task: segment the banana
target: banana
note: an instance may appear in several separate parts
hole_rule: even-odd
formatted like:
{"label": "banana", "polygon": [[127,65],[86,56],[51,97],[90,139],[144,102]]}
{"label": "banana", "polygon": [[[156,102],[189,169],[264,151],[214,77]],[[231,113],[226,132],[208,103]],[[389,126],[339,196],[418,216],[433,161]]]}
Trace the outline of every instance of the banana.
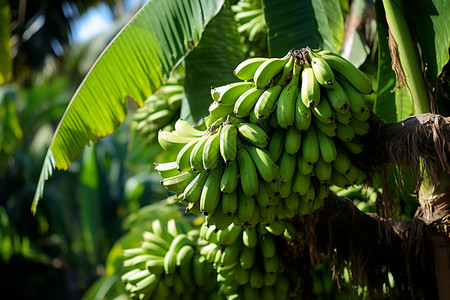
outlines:
{"label": "banana", "polygon": [[175,160],[174,162],[160,163],[154,163],[155,169],[159,174],[161,177],[165,178],[174,176],[180,174],[180,173],[177,169],[177,164]]}
{"label": "banana", "polygon": [[165,274],[174,274],[175,271],[177,266],[177,252],[173,249],[169,249],[164,258],[164,270]]}
{"label": "banana", "polygon": [[356,165],[352,164],[348,172],[347,171],[344,175],[349,183],[351,185],[355,183],[358,177],[360,171],[361,171]]}
{"label": "banana", "polygon": [[193,140],[197,140],[200,138],[196,137],[185,137],[176,135],[174,132],[168,131],[159,130],[158,133],[158,141],[162,148],[166,151],[170,153],[178,153],[183,147],[186,144]]}
{"label": "banana", "polygon": [[[269,259],[273,258],[276,254],[276,244],[275,239],[272,234],[267,234],[265,235],[260,237],[259,240],[260,247],[262,254],[264,258]],[[266,228],[270,233],[270,231],[267,226]]]}
{"label": "banana", "polygon": [[307,108],[311,108],[315,107],[319,104],[320,100],[320,86],[314,75],[314,71],[310,65],[305,65],[302,72],[301,77],[301,84],[300,99],[303,105]]}
{"label": "banana", "polygon": [[197,144],[194,147],[191,152],[190,157],[190,162],[191,170],[194,171],[199,171],[203,170],[203,162],[202,158],[203,154],[203,150],[206,143],[209,139],[211,135],[211,131],[208,131],[205,135],[201,137]]}
{"label": "banana", "polygon": [[350,185],[346,177],[335,169],[333,169],[332,177],[331,182],[335,185],[344,189],[349,187]]}
{"label": "banana", "polygon": [[[277,280],[278,274],[281,274],[279,273],[265,273],[264,277],[264,281],[265,287],[269,288],[272,292],[267,294],[269,296],[271,296],[274,294],[274,289],[271,287],[274,286]],[[287,295],[286,297],[277,297],[277,295],[274,295],[273,297],[267,298],[262,298],[262,300],[271,299],[287,299]],[[265,293],[261,296],[265,297]]]}
{"label": "banana", "polygon": [[238,164],[235,160],[233,161],[227,165],[225,167],[220,183],[220,190],[224,193],[228,194],[234,192],[239,182],[239,173]]}
{"label": "banana", "polygon": [[341,75],[356,89],[360,92],[364,94],[369,94],[373,91],[371,82],[369,78],[362,72],[358,69],[351,63],[342,57],[336,54],[330,54],[322,54],[321,57],[328,63],[330,67]]}
{"label": "banana", "polygon": [[174,128],[175,126],[175,131],[177,135],[186,137],[190,137],[194,138],[203,136],[205,133],[205,131],[198,130],[191,126],[187,121],[180,119],[178,119],[175,123]]}
{"label": "banana", "polygon": [[322,182],[327,182],[331,179],[332,173],[333,168],[331,163],[326,162],[320,157],[318,161],[314,164],[314,171],[317,178]]}
{"label": "banana", "polygon": [[173,111],[166,109],[165,110],[161,110],[153,112],[150,114],[145,118],[145,122],[148,124],[149,123],[155,124],[157,128],[161,128],[167,124],[172,120],[174,113]]}
{"label": "banana", "polygon": [[314,184],[310,184],[309,188],[306,194],[302,195],[301,194],[301,199],[303,202],[310,203],[313,201],[314,201],[316,194],[316,189]]}
{"label": "banana", "polygon": [[274,256],[276,257],[269,259],[263,259],[264,266],[265,272],[270,273],[277,273],[278,271],[279,265],[279,261],[278,257]]}
{"label": "banana", "polygon": [[355,138],[355,132],[352,127],[348,124],[342,124],[338,122],[337,124],[337,128],[336,137],[341,140],[344,141],[353,141]]}
{"label": "banana", "polygon": [[238,64],[236,68],[234,69],[233,74],[238,78],[242,80],[249,80],[253,79],[255,73],[259,66],[264,62],[268,60],[268,58],[262,57],[253,57],[255,58],[250,58],[245,60]]}
{"label": "banana", "polygon": [[[302,195],[306,194],[306,193],[309,188],[311,180],[311,176],[307,175],[303,175],[301,172],[297,172],[294,177],[292,184],[292,191],[297,195]],[[313,165],[315,166],[314,167],[318,164],[317,163]]]}
{"label": "banana", "polygon": [[310,175],[313,171],[314,167],[314,164],[308,163],[303,157],[303,152],[298,152],[297,155],[297,168],[300,173],[306,176],[306,175]]}
{"label": "banana", "polygon": [[246,148],[251,157],[258,171],[258,172],[265,181],[270,183],[275,182],[280,179],[280,172],[278,167],[271,158],[267,150],[256,147],[250,146]]}
{"label": "banana", "polygon": [[197,202],[200,198],[204,184],[208,177],[210,173],[204,170],[202,170],[202,171],[198,173],[194,179],[185,187],[184,192],[184,200],[190,203],[192,203]]}
{"label": "banana", "polygon": [[146,252],[146,253],[157,256],[164,256],[168,249],[150,241],[142,241],[141,244],[141,248],[145,250]]}
{"label": "banana", "polygon": [[300,131],[294,126],[293,126],[288,129],[287,130],[285,138],[285,152],[292,155],[296,154],[299,150],[301,145],[301,139],[302,135]]}
{"label": "banana", "polygon": [[222,206],[221,203],[219,203],[216,208],[214,212],[214,221],[215,225],[218,230],[223,230],[227,228],[233,221],[234,217],[232,214],[231,216],[226,213],[222,210]]}
{"label": "banana", "polygon": [[194,147],[194,146],[200,141],[196,139],[191,141],[184,146],[183,147],[178,153],[176,158],[177,166],[177,170],[180,172],[185,172],[191,170],[190,160],[190,156]]}
{"label": "banana", "polygon": [[234,105],[239,96],[247,90],[255,86],[254,82],[235,82],[229,84],[211,89],[211,95],[214,100],[220,104],[227,105],[225,106],[230,106]]}
{"label": "banana", "polygon": [[188,205],[186,209],[186,213],[191,213],[195,215],[199,215],[203,213],[200,210],[200,201],[196,201],[194,202],[188,202]]}
{"label": "banana", "polygon": [[152,294],[156,288],[160,280],[160,276],[153,274],[149,274],[149,275],[142,279],[133,286],[129,291],[133,294],[134,294],[138,293],[140,297],[144,296],[148,294]]}
{"label": "banana", "polygon": [[185,246],[181,247],[177,254],[176,263],[177,266],[181,267],[189,263],[193,256],[195,252],[193,247],[189,245],[183,245]]}
{"label": "banana", "polygon": [[[243,192],[248,196],[252,197],[256,195],[258,190],[258,176],[256,167],[254,162],[250,155],[246,149],[241,149],[238,153],[238,157],[239,169],[241,184]],[[239,199],[240,197],[238,193]]]}
{"label": "banana", "polygon": [[253,77],[255,84],[256,88],[261,89],[267,86],[272,80],[275,76],[283,70],[284,65],[288,62],[291,57],[290,50],[287,55],[282,58],[272,58],[268,59],[261,64],[257,69]]}
{"label": "banana", "polygon": [[317,107],[314,107],[312,110],[314,117],[315,117],[321,122],[325,124],[329,124],[335,120],[335,115],[334,111],[330,105],[330,104],[327,98],[323,95],[321,100]]}
{"label": "banana", "polygon": [[296,99],[297,99],[299,92],[299,79],[302,67],[302,65],[297,62],[295,62],[291,81],[287,85],[282,91],[279,97],[276,109],[277,109],[277,118],[279,126],[286,129],[290,127],[294,124]]}
{"label": "banana", "polygon": [[260,208],[263,207],[268,207],[270,204],[269,192],[267,191],[266,184],[260,182],[258,191],[256,195],[256,201]]}
{"label": "banana", "polygon": [[[235,281],[239,283],[241,285],[246,285],[249,281],[250,273],[248,269],[245,269],[243,268],[239,265],[237,265],[235,271],[234,277]],[[233,299],[230,297],[228,297],[228,299]]]}
{"label": "banana", "polygon": [[169,249],[171,241],[169,242],[165,239],[159,236],[152,232],[148,231],[147,231],[143,233],[143,237],[145,241],[149,241],[153,243],[155,243],[166,249]]}
{"label": "banana", "polygon": [[176,250],[178,250],[177,246],[179,242],[179,241],[188,242],[187,238],[185,234],[180,234],[181,230],[179,230],[179,226],[177,222],[172,218],[167,221],[167,230],[168,232],[174,239],[171,244],[171,247],[175,247]]}
{"label": "banana", "polygon": [[229,105],[224,105],[219,103],[215,101],[213,101],[208,108],[210,115],[216,118],[225,117],[233,112],[233,106]]}
{"label": "banana", "polygon": [[155,234],[161,237],[169,242],[172,241],[173,238],[169,235],[166,229],[159,219],[154,219],[152,222],[152,229]]}
{"label": "banana", "polygon": [[207,274],[205,271],[206,267],[208,263],[206,260],[201,260],[200,258],[202,257],[194,257],[193,262],[193,276],[194,282],[197,287],[203,287],[208,279],[206,278]]}
{"label": "banana", "polygon": [[235,243],[240,237],[242,232],[242,228],[239,227],[234,225],[235,224],[230,224],[227,228],[222,231],[224,234],[226,231],[226,234],[221,235],[219,241],[220,245],[230,245]]}
{"label": "banana", "polygon": [[255,124],[245,122],[241,122],[243,123],[236,124],[236,126],[240,135],[245,139],[250,142],[254,145],[260,148],[264,148],[268,145],[269,138],[263,128]]}
{"label": "banana", "polygon": [[265,90],[261,89],[251,88],[250,89],[246,91],[237,99],[233,109],[234,114],[238,117],[246,117],[250,115],[250,113],[254,111],[254,108],[256,103]]}
{"label": "banana", "polygon": [[359,93],[348,81],[342,78],[338,78],[344,90],[348,97],[350,105],[350,109],[354,118],[360,121],[367,121],[370,116],[370,112],[364,100],[364,96]]}
{"label": "banana", "polygon": [[337,125],[335,121],[332,122],[328,124],[323,124],[325,123],[320,122],[320,120],[316,118],[314,118],[314,123],[316,128],[326,135],[330,137],[332,137],[336,136],[337,130]]}
{"label": "banana", "polygon": [[[320,154],[319,149],[319,145],[318,141],[317,132],[318,130],[315,129],[315,126],[310,126],[310,127],[303,135],[302,147],[302,151],[303,159],[309,164],[314,164],[318,159]],[[323,102],[325,101],[320,101]]]}
{"label": "banana", "polygon": [[251,248],[247,247],[243,247],[243,248],[240,253],[240,257],[239,259],[241,268],[248,270],[252,268],[255,262],[257,250],[259,248],[255,247]]}
{"label": "banana", "polygon": [[237,152],[237,130],[235,126],[231,124],[227,124],[222,127],[220,135],[220,153],[222,157],[224,160],[225,164],[227,164],[231,162],[236,158]]}
{"label": "banana", "polygon": [[215,209],[219,202],[220,198],[220,181],[222,173],[221,168],[215,168],[211,173],[206,180],[204,185],[202,191],[200,198],[200,211],[207,215],[214,212]]}
{"label": "banana", "polygon": [[271,158],[274,162],[278,161],[281,155],[284,151],[285,137],[285,130],[280,128],[277,128],[273,133],[270,139],[268,151]]}
{"label": "banana", "polygon": [[[328,184],[320,184],[319,187],[319,193],[315,200],[325,200],[329,195],[329,189]],[[323,205],[323,202],[322,203]]]}
{"label": "banana", "polygon": [[268,118],[269,116],[275,108],[275,103],[276,104],[280,94],[282,90],[282,86],[278,85],[274,85],[266,89],[263,93],[258,99],[254,107],[254,113],[257,117],[258,119],[262,120]]}
{"label": "banana", "polygon": [[256,203],[255,199],[246,195],[240,189],[238,192],[238,202],[237,215],[240,220],[244,223],[244,226],[248,226],[248,225],[252,218],[256,207]]}
{"label": "banana", "polygon": [[311,123],[312,115],[311,109],[310,109],[304,105],[301,99],[301,95],[300,94],[297,98],[296,102],[295,111],[295,117],[294,122],[295,126],[298,130],[302,132],[307,130],[309,127]]}
{"label": "banana", "polygon": [[[292,212],[294,216],[297,212],[299,204],[299,198],[297,194],[296,193],[292,193],[283,201],[285,201],[284,204],[288,210],[292,211]],[[297,172],[296,177],[298,174]],[[295,183],[295,178],[294,181]],[[294,184],[293,185],[294,187]]]}
{"label": "banana", "polygon": [[368,122],[360,121],[356,119],[354,119],[350,124],[350,125],[354,131],[355,134],[358,135],[366,135],[368,134],[370,129],[370,125]]}
{"label": "banana", "polygon": [[260,206],[259,209],[260,214],[261,224],[268,225],[269,225],[275,220],[276,216],[276,210],[277,206],[273,205],[272,205],[264,207]]}
{"label": "banana", "polygon": [[233,215],[237,212],[238,200],[237,192],[235,189],[233,192],[228,194],[224,193],[222,196],[221,202],[222,208],[223,211],[230,216],[235,216]]}
{"label": "banana", "polygon": [[258,235],[256,229],[256,227],[246,227],[242,233],[242,241],[245,247],[252,248],[257,246],[258,242]]}
{"label": "banana", "polygon": [[220,150],[220,136],[221,128],[219,128],[218,131],[212,134],[205,143],[203,150],[202,157],[203,167],[206,171],[210,172],[216,168],[219,162]]}
{"label": "banana", "polygon": [[155,274],[159,275],[164,273],[164,257],[159,258],[161,259],[146,260],[145,267],[148,270],[152,273]]}
{"label": "banana", "polygon": [[348,152],[355,154],[361,154],[363,151],[363,144],[358,140],[356,139],[352,141],[342,141],[341,143]]}
{"label": "banana", "polygon": [[335,115],[336,121],[342,124],[348,124],[353,120],[353,116],[351,111],[350,109],[343,113],[336,113]]}
{"label": "banana", "polygon": [[159,182],[170,192],[177,193],[179,193],[183,192],[187,185],[194,179],[197,174],[197,172],[193,172],[189,171],[190,172],[184,172],[177,175],[171,177],[165,178]]}
{"label": "banana", "polygon": [[284,151],[280,158],[278,165],[279,166],[280,174],[280,179],[282,183],[285,183],[291,180],[293,176],[296,169],[296,160],[297,160],[295,155],[291,155],[285,151]]}
{"label": "banana", "polygon": [[324,162],[328,163],[332,163],[335,159],[337,154],[337,150],[336,149],[335,144],[332,138],[327,136],[320,131],[317,131],[317,137],[321,156]]}
{"label": "banana", "polygon": [[349,100],[342,86],[336,81],[332,88],[330,89],[326,89],[326,91],[327,97],[332,107],[337,113],[341,113],[342,114],[349,110],[350,105],[349,104]]}
{"label": "banana", "polygon": [[293,69],[295,60],[294,56],[291,56],[288,61],[287,61],[283,67],[282,72],[278,73],[273,79],[272,82],[275,82],[275,85],[278,85],[282,87],[285,87],[287,83],[290,79],[292,74]]}
{"label": "banana", "polygon": [[319,84],[329,89],[333,88],[335,83],[335,79],[334,74],[332,70],[328,64],[326,60],[325,60],[321,57],[316,55],[311,52],[309,52],[309,57],[313,71],[315,77]]}
{"label": "banana", "polygon": [[343,150],[339,149],[338,149],[336,158],[334,162],[333,163],[333,168],[340,173],[343,174],[347,173],[349,171],[351,164],[350,160],[347,154]]}
{"label": "banana", "polygon": [[260,299],[257,289],[260,289],[264,284],[264,272],[261,268],[263,267],[256,265],[250,270],[250,276],[249,281],[250,287],[256,289],[254,292],[250,293],[245,293],[245,299]]}
{"label": "banana", "polygon": [[292,185],[294,178],[293,174],[288,181],[283,183],[284,182],[281,182],[279,191],[278,193],[280,198],[287,198],[290,194],[292,191]]}

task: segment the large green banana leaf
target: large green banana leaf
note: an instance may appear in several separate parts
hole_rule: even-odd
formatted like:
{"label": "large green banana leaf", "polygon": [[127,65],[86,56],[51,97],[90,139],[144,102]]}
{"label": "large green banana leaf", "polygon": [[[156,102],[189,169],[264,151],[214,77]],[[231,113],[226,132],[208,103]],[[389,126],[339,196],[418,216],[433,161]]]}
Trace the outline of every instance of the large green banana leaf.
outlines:
{"label": "large green banana leaf", "polygon": [[86,145],[110,134],[119,126],[126,116],[127,104],[127,99],[134,99],[139,105],[164,83],[172,69],[197,45],[208,22],[218,13],[224,2],[223,0],[212,1],[200,0],[151,0],[141,9],[115,38],[90,71],[72,99],[58,127],[44,161],[31,211],[35,212],[38,201],[42,196],[45,182],[51,175],[55,167],[59,169],[67,169],[70,163],[80,155]]}

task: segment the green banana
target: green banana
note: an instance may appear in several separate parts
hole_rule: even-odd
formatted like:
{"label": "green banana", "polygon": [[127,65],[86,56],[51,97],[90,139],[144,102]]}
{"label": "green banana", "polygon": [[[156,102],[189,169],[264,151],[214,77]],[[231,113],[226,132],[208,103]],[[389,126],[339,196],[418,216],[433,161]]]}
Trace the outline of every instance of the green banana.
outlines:
{"label": "green banana", "polygon": [[219,103],[215,101],[213,101],[208,108],[210,115],[216,118],[218,118],[225,117],[233,112],[233,106],[231,105],[224,105]]}
{"label": "green banana", "polygon": [[241,149],[238,153],[238,157],[239,169],[241,184],[243,191],[247,196],[252,197],[256,195],[258,190],[258,176],[256,167],[254,162],[250,155],[246,149]]}
{"label": "green banana", "polygon": [[220,150],[220,136],[221,128],[219,128],[218,131],[212,134],[205,143],[203,150],[202,156],[203,168],[209,172],[215,169],[217,166],[219,162]]}
{"label": "green banana", "polygon": [[266,187],[266,184],[260,182],[258,191],[256,195],[256,201],[260,208],[263,207],[268,207],[270,204],[269,192]]}
{"label": "green banana", "polygon": [[355,138],[355,132],[353,129],[353,127],[348,124],[342,124],[338,122],[337,124],[337,128],[336,137],[341,140],[344,141],[353,141]]}
{"label": "green banana", "polygon": [[180,119],[178,119],[175,123],[174,128],[175,126],[175,131],[178,136],[190,137],[195,138],[203,136],[205,133],[205,131],[198,130],[191,126],[187,121]]}
{"label": "green banana", "polygon": [[285,130],[281,128],[277,128],[273,133],[270,139],[268,151],[271,158],[274,162],[278,161],[281,155],[284,151],[285,137]]}
{"label": "green banana", "polygon": [[235,126],[231,124],[227,124],[222,127],[220,135],[220,152],[223,159],[226,164],[230,163],[232,161],[236,158],[237,152],[237,130]]}
{"label": "green banana", "polygon": [[335,185],[344,189],[349,187],[350,185],[346,177],[335,169],[333,169],[332,177],[331,182]]}
{"label": "green banana", "polygon": [[164,270],[165,274],[172,274],[175,272],[177,265],[177,252],[173,249],[169,249],[164,258]]}
{"label": "green banana", "polygon": [[315,77],[319,84],[327,88],[327,89],[331,89],[334,86],[335,82],[335,77],[333,72],[326,60],[310,51],[309,53],[309,57],[312,68],[314,73],[314,77]]}
{"label": "green banana", "polygon": [[[311,176],[307,175],[303,175],[301,172],[297,172],[294,177],[292,184],[292,191],[297,195],[302,195],[306,194],[306,193],[309,188],[311,180]],[[315,167],[317,163],[313,165]]]}
{"label": "green banana", "polygon": [[292,74],[292,72],[294,65],[295,60],[294,56],[291,56],[288,61],[287,61],[283,67],[282,72],[278,73],[273,79],[272,82],[275,82],[275,85],[278,85],[282,87],[285,87]]}
{"label": "green banana", "polygon": [[[271,293],[267,293],[268,296],[272,296],[274,292],[272,286],[274,286],[277,280],[278,274],[281,274],[279,273],[265,273],[264,278],[264,282],[265,286],[262,288],[267,287],[273,292]],[[287,295],[283,297],[277,297],[275,294],[275,296],[268,298],[262,298],[262,300],[271,299],[287,299]],[[266,293],[264,293],[263,297],[265,297]]]}
{"label": "green banana", "polygon": [[274,182],[280,179],[280,172],[278,167],[271,158],[269,153],[267,150],[256,147],[250,146],[247,149],[247,150],[251,157],[259,173],[263,179],[267,182]]}
{"label": "green banana", "polygon": [[174,113],[173,111],[166,109],[162,110],[161,110],[150,113],[145,119],[146,124],[150,123],[155,124],[157,128],[161,128],[167,124],[172,120]]}
{"label": "green banana", "polygon": [[241,122],[243,123],[236,124],[236,126],[240,135],[245,139],[250,142],[254,145],[261,148],[265,148],[268,144],[269,138],[263,128],[255,124],[245,122]]}
{"label": "green banana", "polygon": [[263,93],[258,99],[254,107],[254,113],[257,117],[257,118],[262,120],[268,118],[269,116],[275,108],[275,103],[276,104],[280,94],[282,90],[282,86],[278,85],[274,85],[266,89]]}
{"label": "green banana", "polygon": [[[246,285],[249,281],[250,273],[248,269],[246,269],[242,268],[239,264],[238,266],[237,264],[234,276],[235,281],[239,283],[241,285]],[[233,299],[230,297],[228,297],[228,299]]]}
{"label": "green banana", "polygon": [[263,207],[261,205],[259,210],[260,214],[261,223],[265,225],[269,225],[275,220],[276,216],[276,210],[277,206],[271,205]]}
{"label": "green banana", "polygon": [[176,220],[172,218],[167,221],[167,230],[168,232],[174,239],[171,244],[171,248],[172,247],[178,244],[178,240],[182,240],[185,242],[187,242],[186,237],[184,234],[180,235],[181,230],[179,228],[179,224],[175,221]]}
{"label": "green banana", "polygon": [[219,202],[220,198],[220,183],[222,172],[220,168],[215,168],[211,173],[206,180],[204,185],[202,191],[200,198],[200,211],[207,215],[214,212],[215,209]]}
{"label": "green banana", "polygon": [[356,119],[354,119],[350,124],[350,125],[354,131],[355,134],[358,135],[366,135],[368,134],[370,129],[370,125],[368,122],[360,121]]}
{"label": "green banana", "polygon": [[278,193],[280,198],[287,198],[290,194],[292,191],[292,185],[294,177],[292,174],[290,178],[287,182],[281,182],[279,191]]}
{"label": "green banana", "polygon": [[295,116],[295,110],[296,100],[298,96],[299,92],[299,79],[302,67],[299,63],[295,62],[291,81],[287,85],[282,91],[279,97],[276,109],[277,109],[277,118],[279,126],[283,128],[288,128],[294,124]]}
{"label": "green banana", "polygon": [[319,144],[320,154],[324,162],[328,163],[332,163],[335,159],[337,154],[337,150],[336,149],[335,144],[332,138],[327,136],[324,134],[319,130],[318,132],[317,130],[317,139]]}
{"label": "green banana", "polygon": [[321,100],[317,107],[314,107],[312,110],[314,117],[315,117],[321,122],[325,124],[329,124],[335,120],[335,115],[334,111],[330,105],[330,104],[327,98],[323,95]]}
{"label": "green banana", "polygon": [[221,202],[222,208],[223,211],[230,216],[235,216],[233,215],[237,212],[238,200],[237,192],[235,189],[233,192],[228,194],[224,193],[222,196]]}
{"label": "green banana", "polygon": [[262,57],[253,57],[255,58],[250,58],[245,60],[238,64],[236,68],[234,69],[233,74],[238,78],[242,80],[248,80],[253,79],[255,73],[259,66],[264,62],[268,60],[268,58]]}
{"label": "green banana", "polygon": [[280,158],[278,164],[280,172],[280,179],[282,183],[285,183],[291,180],[295,172],[296,168],[296,164],[297,160],[295,155],[291,155],[285,151],[284,151]]}
{"label": "green banana", "polygon": [[339,149],[338,149],[336,158],[334,162],[333,163],[333,168],[335,169],[342,174],[344,174],[348,172],[350,168],[351,164],[350,160],[348,156],[343,150]]}
{"label": "green banana", "polygon": [[299,150],[301,145],[301,139],[302,135],[300,131],[294,126],[293,126],[288,129],[287,130],[285,138],[285,152],[292,155],[296,154]]}
{"label": "green banana", "polygon": [[170,192],[177,193],[179,193],[183,192],[187,185],[194,179],[197,174],[197,172],[193,172],[189,171],[190,172],[184,172],[177,175],[171,177],[165,178],[159,182]]}
{"label": "green banana", "polygon": [[331,89],[326,89],[327,99],[329,100],[330,104],[335,111],[342,114],[349,110],[350,105],[349,104],[349,100],[342,86],[336,81]]}
{"label": "green banana", "polygon": [[233,109],[234,114],[238,117],[245,117],[249,116],[251,112],[253,112],[256,103],[265,90],[253,88],[251,88],[246,91],[237,99]]}
{"label": "green banana", "polygon": [[245,247],[252,248],[257,246],[258,242],[258,235],[256,229],[256,227],[248,227],[244,229],[242,233],[242,241]]}
{"label": "green banana", "polygon": [[284,65],[288,62],[291,57],[290,51],[287,55],[282,58],[272,58],[268,59],[261,64],[257,69],[253,77],[255,84],[256,88],[261,89],[267,86],[272,80],[275,76],[283,70]]}
{"label": "green banana", "polygon": [[346,79],[340,78],[339,81],[348,97],[350,105],[350,109],[354,118],[360,121],[367,121],[370,116],[370,112],[364,100],[364,96],[359,93]]}
{"label": "green banana", "polygon": [[228,106],[234,105],[239,96],[247,90],[255,86],[254,82],[235,82],[229,84],[211,89],[211,95],[214,100],[220,104]]}
{"label": "green banana", "polygon": [[194,282],[197,287],[203,287],[208,279],[206,278],[207,274],[205,271],[206,267],[208,263],[206,260],[202,260],[198,259],[201,257],[194,257],[193,262],[193,268],[192,266],[193,272],[193,276]]}
{"label": "green banana", "polygon": [[317,134],[318,130],[315,129],[315,126],[310,126],[310,127],[303,135],[302,147],[302,151],[303,159],[309,164],[314,164],[318,159],[320,154],[319,150],[319,146]]}
{"label": "green banana", "polygon": [[325,123],[320,122],[320,120],[316,118],[314,118],[314,124],[316,128],[326,135],[330,137],[332,137],[336,136],[337,130],[337,125],[335,121],[332,122],[328,124],[323,124]]}
{"label": "green banana", "polygon": [[319,104],[320,100],[320,86],[314,75],[314,71],[310,65],[305,65],[302,72],[301,77],[301,84],[300,99],[303,105],[307,108],[311,108],[315,107]]}
{"label": "green banana", "polygon": [[[276,244],[275,239],[272,234],[267,234],[265,235],[260,237],[259,242],[261,251],[264,258],[269,259],[273,258],[276,254]],[[271,231],[266,227],[268,229],[269,233]]]}
{"label": "green banana", "polygon": [[363,144],[358,140],[356,139],[352,141],[342,141],[341,143],[348,152],[355,154],[361,154],[363,151]]}
{"label": "green banana", "polygon": [[180,172],[176,169],[178,168],[177,165],[176,161],[172,162],[162,163],[154,163],[155,169],[159,174],[161,177],[165,178],[174,176],[180,174]]}
{"label": "green banana", "polygon": [[163,247],[156,243],[154,243],[150,241],[142,241],[141,244],[141,248],[145,250],[146,252],[146,253],[157,256],[164,256],[167,251],[167,248]]}
{"label": "green banana", "polygon": [[238,193],[238,202],[237,215],[239,219],[243,222],[245,226],[249,226],[248,225],[252,218],[255,210],[256,208],[256,203],[255,199],[246,195],[243,191],[239,190]]}
{"label": "green banana", "polygon": [[328,182],[331,178],[333,168],[331,163],[326,162],[320,157],[318,161],[314,164],[314,171],[317,178],[322,182]]}
{"label": "green banana", "polygon": [[314,184],[310,184],[308,191],[307,190],[306,194],[300,196],[302,201],[308,203],[312,203],[314,200],[316,196],[316,189]]}
{"label": "green banana", "polygon": [[336,121],[342,124],[348,124],[353,120],[353,116],[351,111],[350,109],[343,113],[336,113],[335,115]]}
{"label": "green banana", "polygon": [[313,171],[314,167],[314,164],[308,163],[303,157],[303,152],[301,151],[297,153],[297,168],[300,173],[306,176],[306,175],[310,175]]}
{"label": "green banana", "polygon": [[[294,184],[296,180],[295,178],[293,184],[293,189],[294,193],[291,193],[288,197],[284,199],[284,204],[287,209],[291,211],[294,216],[297,212],[299,204],[299,198],[297,193],[294,189]],[[299,172],[295,175],[298,176]]]}
{"label": "green banana", "polygon": [[162,148],[166,151],[170,153],[178,153],[183,147],[186,144],[193,140],[197,140],[200,138],[198,137],[185,137],[176,135],[174,132],[159,130],[158,133],[158,141]]}
{"label": "green banana", "polygon": [[195,252],[193,247],[189,245],[183,245],[185,246],[181,247],[177,254],[177,258],[176,261],[177,261],[176,265],[180,267],[181,267],[189,263],[193,256]]}
{"label": "green banana", "polygon": [[205,135],[201,137],[197,144],[194,147],[191,152],[190,157],[190,162],[191,170],[194,171],[199,171],[203,170],[203,162],[202,158],[203,154],[203,150],[206,143],[209,139],[211,135],[211,134],[210,130]]}
{"label": "green banana", "polygon": [[225,167],[220,183],[220,190],[224,193],[228,194],[233,192],[235,190],[238,185],[239,181],[239,173],[238,164],[235,160],[233,161],[227,165]]}
{"label": "green banana", "polygon": [[336,54],[326,53],[328,54],[322,54],[321,57],[326,60],[330,67],[341,75],[356,89],[360,92],[364,94],[369,94],[373,91],[371,82],[369,78],[362,72],[358,69],[351,63],[342,57]]}
{"label": "green banana", "polygon": [[257,250],[257,247],[249,248],[244,246],[240,253],[240,257],[239,259],[241,268],[248,270],[252,268],[255,262]]}
{"label": "green banana", "polygon": [[[254,288],[255,289],[260,289],[264,284],[264,272],[259,265],[255,265],[250,271],[250,276],[249,281],[250,287]],[[247,299],[259,299],[261,298],[257,295],[259,294],[257,290],[255,290],[254,293],[247,294],[246,292],[245,297]]]}
{"label": "green banana", "polygon": [[297,98],[296,102],[295,111],[295,117],[294,122],[295,126],[298,130],[302,132],[307,130],[309,127],[311,123],[312,115],[311,109],[307,108],[303,103],[301,99],[301,98],[300,94]]}
{"label": "green banana", "polygon": [[204,170],[202,170],[202,171],[198,173],[194,179],[185,187],[184,192],[184,200],[190,203],[193,203],[198,201],[201,195],[203,187],[210,173]]}
{"label": "green banana", "polygon": [[264,266],[265,272],[270,273],[274,273],[278,272],[279,264],[279,260],[276,256],[270,259],[263,259]]}
{"label": "green banana", "polygon": [[190,160],[190,156],[194,147],[199,141],[200,140],[192,140],[184,146],[183,147],[178,153],[176,159],[177,166],[177,170],[180,172],[185,172],[191,170]]}
{"label": "green banana", "polygon": [[221,203],[219,203],[216,208],[214,212],[214,223],[217,229],[219,230],[223,230],[227,228],[233,221],[234,217],[232,214],[231,216],[226,213],[222,210],[222,206]]}
{"label": "green banana", "polygon": [[222,245],[230,245],[235,243],[240,237],[242,232],[242,228],[234,225],[235,224],[230,224],[226,229],[222,230],[223,233],[227,233],[220,236],[219,243]]}
{"label": "green banana", "polygon": [[191,213],[195,215],[199,215],[203,213],[200,210],[200,201],[196,201],[194,202],[188,202],[188,205],[186,209],[186,213]]}

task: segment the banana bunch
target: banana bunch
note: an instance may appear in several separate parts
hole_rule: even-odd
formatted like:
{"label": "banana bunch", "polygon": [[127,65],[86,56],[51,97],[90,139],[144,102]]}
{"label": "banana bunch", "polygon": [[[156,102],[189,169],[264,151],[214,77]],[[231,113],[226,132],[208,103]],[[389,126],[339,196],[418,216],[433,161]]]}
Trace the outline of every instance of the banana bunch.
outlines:
{"label": "banana bunch", "polygon": [[216,273],[214,269],[198,252],[199,247],[198,242],[199,232],[197,228],[184,233],[180,228],[173,218],[163,225],[159,220],[152,221],[152,228],[143,234],[143,240],[139,248],[125,249],[123,265],[131,269],[121,276],[121,280],[126,283],[125,287],[133,299],[177,299],[181,296],[194,299],[199,299],[196,295],[200,292],[207,293],[216,289],[216,283],[214,279]]}
{"label": "banana bunch", "polygon": [[136,113],[133,115],[132,126],[139,134],[145,137],[146,141],[150,144],[156,139],[158,131],[163,128],[166,130],[170,130],[173,126],[179,114],[181,106],[181,102],[184,96],[184,86],[176,82],[169,82],[168,84],[160,87],[157,91],[144,101],[144,105],[137,109]]}
{"label": "banana bunch", "polygon": [[276,247],[278,236],[282,236],[287,239],[291,239],[295,233],[295,229],[287,222],[279,222],[279,228],[275,231],[269,227],[261,224],[251,227],[242,228],[238,226],[232,225],[223,230],[218,230],[214,225],[208,226],[205,222],[200,229],[200,238],[208,242],[200,251],[201,255],[209,262],[213,265],[217,272],[217,281],[219,285],[219,293],[226,296],[229,299],[234,299],[239,295],[245,299],[260,299],[247,296],[252,295],[257,295],[266,291],[271,295],[276,295],[269,299],[287,299],[289,285],[283,273],[284,271],[281,261],[277,254]]}
{"label": "banana bunch", "polygon": [[241,40],[245,47],[244,51],[250,55],[248,56],[257,56],[267,52],[267,32],[263,9],[262,10],[261,1],[251,0],[242,0],[231,6],[232,11],[235,13],[235,19],[238,24],[238,31],[241,35]]}

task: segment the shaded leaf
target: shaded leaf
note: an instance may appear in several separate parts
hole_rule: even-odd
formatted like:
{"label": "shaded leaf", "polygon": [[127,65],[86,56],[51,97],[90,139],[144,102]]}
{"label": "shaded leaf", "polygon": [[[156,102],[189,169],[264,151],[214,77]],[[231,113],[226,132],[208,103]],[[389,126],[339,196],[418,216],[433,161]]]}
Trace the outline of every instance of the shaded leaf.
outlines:
{"label": "shaded leaf", "polygon": [[215,87],[227,84],[235,81],[239,81],[233,74],[233,69],[244,59],[240,37],[237,31],[234,15],[229,7],[223,7],[219,14],[209,23],[205,30],[200,44],[185,60],[186,73],[185,84],[186,101],[183,102],[181,113],[181,118],[193,124],[198,124],[208,114],[208,107],[212,101],[210,93],[211,87]]}
{"label": "shaded leaf", "polygon": [[12,78],[12,59],[10,55],[10,34],[9,30],[10,26],[10,8],[7,0],[0,0],[0,85],[10,82]]}

